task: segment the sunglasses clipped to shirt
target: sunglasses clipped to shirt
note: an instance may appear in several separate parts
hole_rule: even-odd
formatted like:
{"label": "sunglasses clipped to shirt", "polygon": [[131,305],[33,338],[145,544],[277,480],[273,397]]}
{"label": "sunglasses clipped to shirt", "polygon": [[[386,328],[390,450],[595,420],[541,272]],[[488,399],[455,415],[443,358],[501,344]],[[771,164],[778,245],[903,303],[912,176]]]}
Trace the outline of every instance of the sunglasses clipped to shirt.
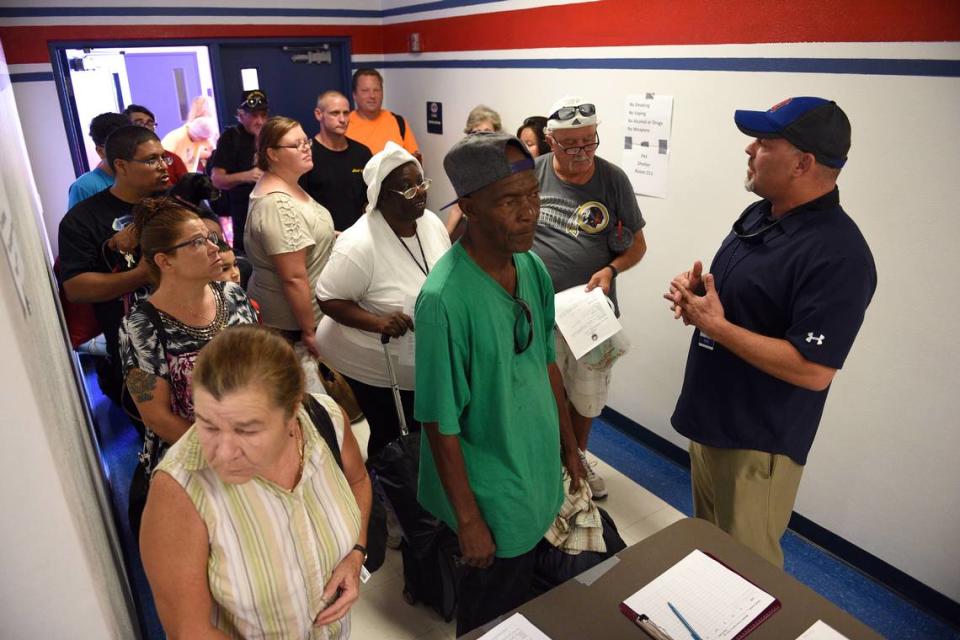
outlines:
{"label": "sunglasses clipped to shirt", "polygon": [[596,108],[594,104],[590,103],[580,105],[565,107],[559,109],[549,116],[549,119],[562,121],[574,118],[578,113],[585,117],[593,117],[596,113]]}
{"label": "sunglasses clipped to shirt", "polygon": [[514,327],[514,341],[515,353],[519,355],[523,353],[529,348],[533,341],[534,333],[532,312],[528,303],[519,296],[513,296],[513,301],[517,306],[519,311],[516,315]]}

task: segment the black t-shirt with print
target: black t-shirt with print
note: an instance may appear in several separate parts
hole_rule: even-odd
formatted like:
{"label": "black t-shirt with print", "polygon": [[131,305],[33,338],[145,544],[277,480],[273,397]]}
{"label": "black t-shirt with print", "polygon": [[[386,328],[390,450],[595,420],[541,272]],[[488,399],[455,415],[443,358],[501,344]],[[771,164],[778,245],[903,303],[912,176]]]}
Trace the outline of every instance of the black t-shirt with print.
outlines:
{"label": "black t-shirt with print", "polygon": [[[250,170],[254,167],[255,147],[255,137],[238,124],[224,130],[208,163],[208,168],[211,173],[214,168],[220,167],[228,174],[238,173]],[[226,213],[232,218],[234,226],[234,247],[242,254],[243,248],[243,231],[249,203],[249,196],[254,187],[254,183],[243,183],[223,192],[221,197],[226,203]]]}
{"label": "black t-shirt with print", "polygon": [[[131,212],[133,205],[116,197],[109,188],[82,201],[69,210],[60,223],[58,236],[61,283],[84,273],[112,273],[126,271],[134,268],[139,257],[139,250],[128,259],[124,256],[107,248],[106,243],[114,234],[132,221]],[[142,291],[125,295],[113,300],[93,304],[94,312],[103,331],[110,357],[116,364],[118,353],[118,330],[122,319],[132,302]]]}
{"label": "black t-shirt with print", "polygon": [[353,225],[362,214],[367,201],[365,184],[362,175],[363,169],[372,156],[370,150],[364,145],[347,137],[347,149],[340,151],[333,151],[322,145],[314,137],[312,145],[313,169],[301,177],[299,181],[300,186],[315,200],[330,211],[336,231],[343,231]]}

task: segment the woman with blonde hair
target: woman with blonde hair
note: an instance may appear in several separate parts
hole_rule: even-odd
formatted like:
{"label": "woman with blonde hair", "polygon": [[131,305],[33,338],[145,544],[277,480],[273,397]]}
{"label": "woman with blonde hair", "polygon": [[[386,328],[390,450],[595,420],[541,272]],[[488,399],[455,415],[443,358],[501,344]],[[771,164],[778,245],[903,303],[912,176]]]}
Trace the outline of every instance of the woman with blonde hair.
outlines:
{"label": "woman with blonde hair", "polygon": [[277,115],[265,123],[258,137],[257,152],[257,166],[264,172],[251,193],[248,216],[244,234],[244,248],[254,270],[248,286],[248,294],[260,304],[263,323],[278,330],[292,343],[298,343],[313,357],[319,357],[315,336],[316,327],[322,315],[312,292],[332,249],[334,238],[334,224],[330,212],[312,199],[298,184],[299,178],[313,167],[311,141],[297,121]]}
{"label": "woman with blonde hair", "polygon": [[155,473],[144,517],[140,542],[142,559],[164,629],[173,638],[277,638],[342,639],[350,636],[349,610],[359,597],[360,573],[366,553],[366,530],[372,496],[370,482],[357,444],[341,409],[329,397],[304,394],[304,379],[290,343],[263,327],[235,327],[221,333],[199,354],[194,377],[196,422],[168,453]]}

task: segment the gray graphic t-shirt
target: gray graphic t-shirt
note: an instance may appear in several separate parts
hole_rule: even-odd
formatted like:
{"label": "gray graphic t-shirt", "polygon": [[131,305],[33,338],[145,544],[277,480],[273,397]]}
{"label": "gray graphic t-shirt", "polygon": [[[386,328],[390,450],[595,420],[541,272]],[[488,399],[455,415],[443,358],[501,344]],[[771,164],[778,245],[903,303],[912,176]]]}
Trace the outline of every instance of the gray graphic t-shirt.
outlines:
{"label": "gray graphic t-shirt", "polygon": [[[582,185],[571,185],[559,180],[552,167],[553,153],[537,157],[535,169],[540,185],[540,215],[533,250],[544,262],[557,292],[586,283],[593,274],[617,256],[608,246],[608,234],[617,233],[618,223],[633,232],[642,229],[645,223],[629,180],[621,169],[599,157],[595,157],[596,169],[590,181]],[[617,305],[615,282],[611,290],[611,297]]]}

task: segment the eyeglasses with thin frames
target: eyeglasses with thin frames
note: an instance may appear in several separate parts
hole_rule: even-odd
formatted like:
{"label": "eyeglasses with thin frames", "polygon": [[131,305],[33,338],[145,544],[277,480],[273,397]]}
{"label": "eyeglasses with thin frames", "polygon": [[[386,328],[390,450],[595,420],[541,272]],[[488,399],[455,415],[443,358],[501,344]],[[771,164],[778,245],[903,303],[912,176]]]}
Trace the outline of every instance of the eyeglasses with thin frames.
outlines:
{"label": "eyeglasses with thin frames", "polygon": [[566,147],[554,138],[555,143],[566,155],[578,155],[582,152],[591,152],[596,150],[600,143],[598,132],[595,136],[595,142],[579,146],[572,146]]}
{"label": "eyeglasses with thin frames", "polygon": [[400,195],[407,200],[411,200],[415,198],[420,191],[427,192],[432,184],[432,179],[426,179],[421,183],[413,186],[402,191],[391,189],[386,189],[386,190]]}
{"label": "eyeglasses with thin frames", "polygon": [[[520,297],[515,295],[513,299],[519,310],[516,316],[514,327],[514,339],[515,353],[519,355],[523,353],[529,348],[533,341],[534,333],[532,312],[528,303]],[[524,321],[526,324],[526,332],[524,332]],[[526,333],[525,339],[522,335]]]}
{"label": "eyeglasses with thin frames", "polygon": [[221,240],[219,233],[212,232],[207,235],[200,235],[161,251],[161,253],[171,253],[177,249],[189,246],[195,249],[203,248],[208,242],[219,248]]}
{"label": "eyeglasses with thin frames", "polygon": [[300,151],[304,151],[308,150],[311,146],[311,141],[308,137],[293,144],[281,145],[273,145],[272,149],[273,148],[285,148],[296,149]]}
{"label": "eyeglasses with thin frames", "polygon": [[131,158],[129,161],[149,166],[151,166],[156,169],[165,168],[171,165],[173,161],[172,157],[162,156],[156,156],[144,159]]}

